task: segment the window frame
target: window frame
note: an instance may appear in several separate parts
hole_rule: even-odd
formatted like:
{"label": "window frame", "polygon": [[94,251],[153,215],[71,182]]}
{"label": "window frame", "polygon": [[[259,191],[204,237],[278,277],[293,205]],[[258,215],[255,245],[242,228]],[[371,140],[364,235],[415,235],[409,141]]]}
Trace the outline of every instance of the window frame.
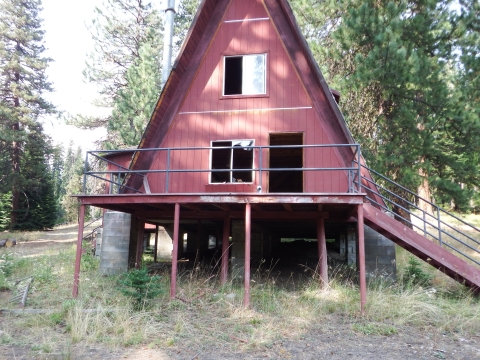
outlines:
{"label": "window frame", "polygon": [[[243,145],[244,146],[255,146],[255,139],[235,139],[233,140],[214,140],[210,141],[210,148],[209,170],[210,168],[209,177],[209,184],[214,185],[231,185],[252,184],[254,183],[255,173],[254,169],[255,165],[255,153],[253,148],[248,151],[252,151],[251,160],[251,181],[242,181],[238,182],[233,180],[233,173],[235,172],[234,163],[234,155],[233,151],[235,146],[240,146],[245,142],[249,142],[249,145]],[[214,143],[221,143],[224,142],[231,142],[229,171],[224,171],[229,173],[229,181],[225,182],[212,182],[213,167],[212,166],[213,161]],[[227,147],[225,146],[218,146],[221,147]],[[227,150],[226,148],[222,150]]]}
{"label": "window frame", "polygon": [[[250,98],[257,97],[269,97],[268,76],[268,60],[269,54],[268,50],[263,52],[247,53],[236,54],[226,53],[222,55],[221,70],[221,75],[220,79],[221,83],[220,89],[221,89],[220,99],[244,98],[246,97]],[[254,56],[257,55],[263,55],[264,57],[264,93],[240,94],[225,94],[225,87],[226,73],[225,75],[226,67],[226,58],[236,57],[240,57],[244,58],[250,56]],[[243,74],[242,76],[242,87],[243,85]],[[243,59],[242,62],[243,65]]]}

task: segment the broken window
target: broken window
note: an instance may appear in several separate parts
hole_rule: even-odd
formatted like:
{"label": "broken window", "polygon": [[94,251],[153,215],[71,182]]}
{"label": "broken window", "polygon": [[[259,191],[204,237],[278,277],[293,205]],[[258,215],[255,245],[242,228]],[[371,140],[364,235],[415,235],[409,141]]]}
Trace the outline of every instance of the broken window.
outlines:
{"label": "broken window", "polygon": [[253,144],[253,140],[235,140],[233,141],[213,141],[212,143],[211,164],[211,183],[251,183],[253,177],[252,173],[253,163],[253,153],[252,148]]}
{"label": "broken window", "polygon": [[255,54],[253,55],[231,56],[224,57],[224,95],[257,95],[266,94],[266,54]]}

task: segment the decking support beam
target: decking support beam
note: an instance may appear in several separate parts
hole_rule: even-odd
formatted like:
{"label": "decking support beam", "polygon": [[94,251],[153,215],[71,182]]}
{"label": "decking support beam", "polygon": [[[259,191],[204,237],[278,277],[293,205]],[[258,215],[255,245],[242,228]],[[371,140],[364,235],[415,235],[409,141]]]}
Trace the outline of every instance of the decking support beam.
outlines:
{"label": "decking support beam", "polygon": [[230,226],[230,219],[227,213],[224,219],[223,227],[222,248],[221,271],[221,283],[222,285],[226,283],[228,275],[229,246]]}
{"label": "decking support beam", "polygon": [[364,219],[363,210],[364,212],[363,204],[361,204],[357,207],[358,245],[359,262],[360,288],[361,312],[363,313],[365,309],[366,301],[366,280],[365,257],[365,252],[364,229]]}
{"label": "decking support beam", "polygon": [[137,238],[135,264],[135,269],[140,269],[142,264],[142,258],[144,247],[144,240],[145,220],[142,218],[138,218]]}
{"label": "decking support beam", "polygon": [[82,247],[83,235],[84,225],[85,209],[85,205],[81,204],[79,211],[79,220],[78,229],[76,253],[76,257],[74,273],[74,280],[72,294],[73,298],[77,298],[78,294],[79,281],[80,271],[81,258],[82,254]]}
{"label": "decking support beam", "polygon": [[317,269],[318,269],[319,278],[321,287],[324,288],[328,285],[328,274],[327,255],[326,242],[324,217],[317,218],[317,230],[318,252],[319,260]]}
{"label": "decking support beam", "polygon": [[174,219],[173,245],[172,258],[171,283],[170,286],[170,298],[173,299],[176,297],[176,286],[178,255],[179,233],[180,209],[180,204],[175,202]]}
{"label": "decking support beam", "polygon": [[249,308],[250,302],[250,266],[251,244],[251,207],[250,203],[247,203],[245,209],[245,253],[244,276],[244,306]]}

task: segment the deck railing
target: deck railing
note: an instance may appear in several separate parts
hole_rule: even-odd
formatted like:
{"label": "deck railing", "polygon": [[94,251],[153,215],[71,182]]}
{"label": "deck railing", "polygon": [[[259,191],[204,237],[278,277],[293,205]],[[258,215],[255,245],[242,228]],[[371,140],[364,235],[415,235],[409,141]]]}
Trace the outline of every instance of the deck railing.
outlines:
{"label": "deck railing", "polygon": [[[448,249],[458,256],[480,266],[480,229],[468,223],[446,210],[370,168],[362,165],[364,169],[368,171],[372,178],[362,177],[362,188],[367,194],[367,199],[373,204],[390,214],[395,218],[429,239]],[[453,223],[457,223],[456,227]]]}
{"label": "deck railing", "polygon": [[[210,160],[212,150],[237,150],[239,146],[197,147],[155,148],[128,150],[116,150],[112,151],[102,150],[89,151],[86,153],[83,194],[89,194],[104,191],[105,187],[89,185],[88,178],[96,179],[109,184],[110,193],[122,193],[126,191],[137,193],[144,193],[139,189],[148,185],[146,178],[147,174],[160,173],[165,174],[165,187],[163,193],[169,193],[171,176],[177,173],[203,173],[216,174],[224,172],[252,172],[258,175],[255,185],[260,186],[256,191],[262,191],[261,186],[264,172],[292,171],[309,172],[344,172],[348,178],[348,186],[344,191],[348,193],[358,192],[360,188],[359,178],[360,168],[356,159],[361,158],[360,146],[356,144],[318,144],[316,145],[300,145],[240,146],[245,150],[253,151],[255,155],[252,168],[229,168],[219,169],[192,167],[194,168],[176,168],[172,167],[173,160],[178,153],[188,151],[191,157],[196,153],[207,151]],[[311,151],[317,149],[333,149],[338,159],[342,157],[349,156],[348,162],[351,166],[322,166],[320,161],[320,166],[310,167],[267,167],[265,159],[268,155],[268,151],[274,149],[302,149],[302,151]],[[153,170],[149,169],[130,169],[104,157],[105,154],[112,155],[126,153],[130,153],[134,156],[144,152],[154,152],[156,156],[160,154],[166,156],[163,168]],[[115,169],[107,171],[108,165]],[[93,159],[96,164],[94,169],[92,165]],[[142,184],[133,188],[132,184]]]}

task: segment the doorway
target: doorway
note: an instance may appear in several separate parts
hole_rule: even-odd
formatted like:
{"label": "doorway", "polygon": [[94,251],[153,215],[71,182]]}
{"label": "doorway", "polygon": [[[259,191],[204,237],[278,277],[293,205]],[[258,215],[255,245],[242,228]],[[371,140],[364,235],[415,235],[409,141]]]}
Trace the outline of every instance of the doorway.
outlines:
{"label": "doorway", "polygon": [[[303,192],[303,171],[287,170],[281,170],[277,171],[269,171],[269,192],[277,193],[282,192],[290,192],[299,193]],[[303,148],[271,148],[269,154],[269,168],[289,168],[291,169],[303,167]],[[276,134],[270,134],[269,139],[269,144],[272,146],[285,145],[303,145],[303,133],[280,133]]]}

